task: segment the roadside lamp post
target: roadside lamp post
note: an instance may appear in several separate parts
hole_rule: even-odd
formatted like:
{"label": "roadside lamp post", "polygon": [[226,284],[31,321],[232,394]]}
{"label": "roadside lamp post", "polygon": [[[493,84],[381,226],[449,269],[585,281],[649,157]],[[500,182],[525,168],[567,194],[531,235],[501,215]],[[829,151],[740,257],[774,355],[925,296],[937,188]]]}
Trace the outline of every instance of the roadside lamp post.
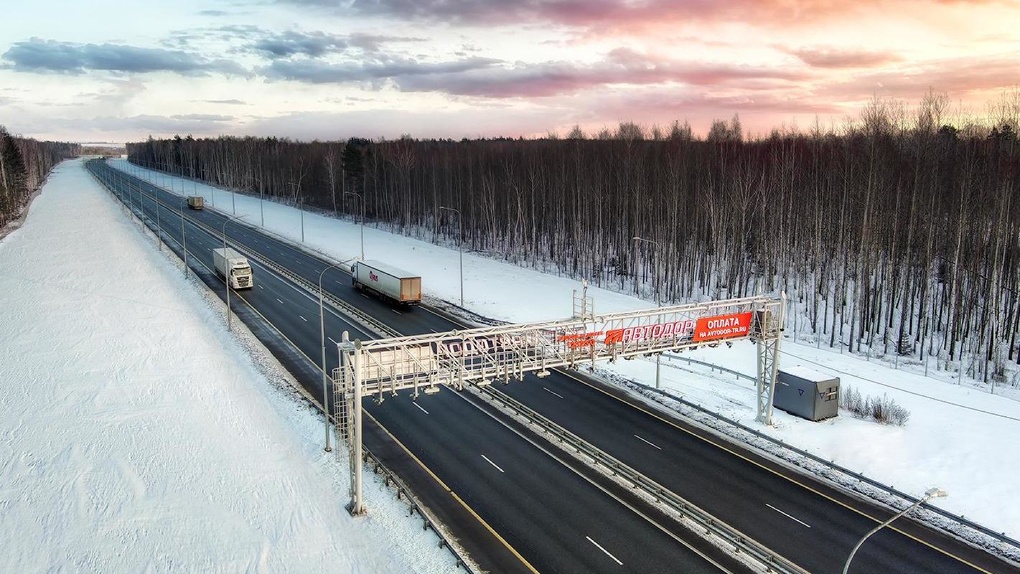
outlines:
{"label": "roadside lamp post", "polygon": [[323,405],[325,420],[325,451],[329,453],[332,449],[330,445],[329,430],[330,426],[327,387],[325,338],[324,329],[324,311],[322,282],[325,272],[331,269],[340,267],[344,263],[337,263],[327,267],[320,272],[319,281],[320,324],[321,350],[322,350],[321,361],[323,396]]}
{"label": "roadside lamp post", "polygon": [[344,191],[343,194],[344,196],[348,195],[352,195],[358,198],[360,203],[361,211],[361,260],[364,261],[365,260],[364,249],[364,221],[365,207],[363,198],[360,193],[354,192],[350,192]]}
{"label": "roadside lamp post", "polygon": [[181,206],[181,237],[182,249],[185,253],[185,278],[188,279],[188,233],[185,232],[185,204],[180,202],[176,204]]}
{"label": "roadside lamp post", "polygon": [[[213,207],[217,206],[216,205],[215,198],[215,185],[209,185],[211,192],[211,202]],[[208,172],[202,167],[203,181],[208,186]]]}
{"label": "roadside lamp post", "polygon": [[[232,213],[236,215],[236,191],[231,186],[230,190],[232,203]],[[223,179],[225,180],[225,176]]]}
{"label": "roadside lamp post", "polygon": [[[143,208],[142,199],[142,190],[141,186],[137,186],[138,194],[139,216],[140,223],[143,220],[144,212]],[[129,181],[128,183],[128,191],[131,187]]]}
{"label": "roadside lamp post", "polygon": [[159,250],[161,253],[162,249],[161,229],[160,216],[160,204],[159,195],[160,191],[158,188],[155,192],[155,205],[157,224],[156,236]]}
{"label": "roadside lamp post", "polygon": [[304,214],[303,205],[303,196],[301,195],[300,184],[293,182],[289,182],[291,186],[293,186],[298,196],[299,204],[299,209],[301,225],[301,242],[304,243],[305,241],[304,223],[304,219],[303,214]]}
{"label": "roadside lamp post", "polygon": [[936,487],[933,487],[925,492],[924,497],[905,509],[899,512],[884,522],[875,527],[861,538],[851,552],[847,559],[841,574],[847,574],[852,560],[859,549],[868,538],[897,519],[913,510],[922,504],[933,498],[940,498],[948,496],[947,492]]}
{"label": "roadside lamp post", "polygon": [[[660,286],[659,288],[660,278],[659,268],[660,262],[659,243],[655,241],[639,237],[633,237],[633,242],[645,242],[655,246],[655,282],[656,306],[661,308],[660,293]],[[656,354],[656,372],[655,385],[656,389],[660,389],[661,357],[661,352]]]}
{"label": "roadside lamp post", "polygon": [[453,212],[457,214],[458,218],[458,241],[460,265],[460,305],[462,309],[464,305],[463,288],[463,244],[462,221],[461,213],[458,209],[442,206],[440,206],[439,209]]}
{"label": "roadside lamp post", "polygon": [[[229,269],[224,272],[226,287],[227,324],[228,328],[228,332],[231,328],[231,318],[230,295],[231,288],[230,283],[230,276]],[[222,231],[224,254],[224,259],[226,259],[226,252],[227,244],[225,232],[226,226],[229,222],[242,219],[246,216],[242,214],[243,215],[230,217],[223,222]]]}
{"label": "roadside lamp post", "polygon": [[261,178],[253,176],[253,179],[258,182],[260,195],[260,209],[261,225],[264,229],[265,226],[264,219],[264,209],[263,204],[264,200],[263,195],[263,183]]}

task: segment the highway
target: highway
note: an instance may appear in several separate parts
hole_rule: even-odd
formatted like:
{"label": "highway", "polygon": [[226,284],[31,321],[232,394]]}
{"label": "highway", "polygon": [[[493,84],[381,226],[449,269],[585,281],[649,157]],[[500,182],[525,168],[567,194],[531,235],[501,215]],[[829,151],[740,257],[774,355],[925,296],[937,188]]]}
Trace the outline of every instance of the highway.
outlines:
{"label": "highway", "polygon": [[[367,398],[364,405],[369,416],[389,423],[385,430],[399,441],[401,448],[384,445],[380,431],[366,433],[366,446],[397,472],[407,463],[400,450],[408,453],[434,478],[432,499],[454,495],[471,512],[457,520],[476,523],[459,530],[458,523],[449,524],[459,539],[473,532],[487,539],[466,544],[480,547],[483,567],[499,572],[706,572],[748,572],[747,568],[674,524],[661,527],[629,509],[624,503],[534,446],[530,441],[468,403],[458,393],[446,392],[430,396],[388,398],[381,405]],[[256,288],[235,292],[233,308],[242,311],[236,300],[241,298],[256,308],[314,364],[321,348],[317,325],[307,323],[318,319],[318,301],[290,287],[266,268],[253,265]],[[193,221],[221,231],[225,219],[210,210],[188,211],[180,198],[134,179],[130,184],[142,188],[141,202],[150,220],[156,220],[155,202],[145,196],[158,193],[163,205],[158,216],[165,230],[180,236],[181,214],[185,215],[189,256],[211,267],[211,249],[222,246],[222,239],[203,232]],[[236,223],[227,223],[228,241],[256,247],[260,253],[283,263],[308,256],[283,244],[270,245],[255,232]],[[322,277],[327,284],[361,303],[378,303],[352,290],[349,275],[331,270]],[[325,334],[337,341],[344,330],[349,330],[352,338],[368,336],[330,313]],[[410,317],[429,324],[430,313],[415,311],[398,315],[380,303],[377,311],[391,317]],[[322,397],[319,377],[297,377],[314,397]],[[327,263],[315,262],[310,270],[315,283]],[[336,351],[327,354],[327,369],[337,366]],[[475,516],[480,517],[486,527],[477,529]],[[683,536],[693,539],[690,546],[682,541]],[[215,291],[225,293],[221,282]],[[493,550],[494,545],[502,546],[506,551]],[[413,475],[406,482],[416,485]],[[450,503],[437,500],[437,506]]]}
{"label": "highway", "polygon": [[[366,446],[409,482],[422,499],[446,519],[474,558],[494,571],[590,572],[695,572],[744,571],[742,567],[668,521],[645,519],[652,511],[624,498],[593,473],[574,469],[547,445],[498,420],[461,393],[446,391],[433,395],[388,397],[380,405],[370,398],[365,401],[366,413],[379,426],[366,433]],[[566,372],[541,379],[528,375],[523,383],[497,385],[499,389],[781,554],[809,572],[839,572],[854,543],[890,513],[850,497],[824,483],[793,473],[756,453],[725,442],[677,418],[639,408],[619,392],[599,383]],[[1010,566],[983,552],[905,520],[876,534],[857,554],[850,572],[1016,572]],[[254,264],[256,289],[232,294],[257,309],[306,360],[291,354],[281,358],[313,397],[322,397],[319,371],[318,300],[266,269]],[[182,198],[104,165],[94,168],[115,187],[135,189],[127,194],[137,206],[139,193],[149,218],[155,220],[155,201],[144,196],[158,194],[164,205],[158,214],[166,234],[180,236],[182,212],[186,217],[188,255],[211,267],[211,248],[222,246],[222,238],[211,235],[194,223],[221,231],[225,217],[212,210],[188,211]],[[404,335],[443,332],[464,327],[425,308],[402,313],[353,289],[348,273],[333,268],[323,275],[326,289]],[[247,247],[316,285],[328,262],[235,221],[226,225],[229,241]],[[337,342],[345,329],[353,339],[371,337],[330,310],[325,317],[327,336]],[[203,280],[223,296],[223,287],[206,272]],[[337,366],[335,345],[327,351],[327,369]],[[285,344],[269,346],[278,355],[287,353]],[[244,305],[231,305],[244,315]]]}

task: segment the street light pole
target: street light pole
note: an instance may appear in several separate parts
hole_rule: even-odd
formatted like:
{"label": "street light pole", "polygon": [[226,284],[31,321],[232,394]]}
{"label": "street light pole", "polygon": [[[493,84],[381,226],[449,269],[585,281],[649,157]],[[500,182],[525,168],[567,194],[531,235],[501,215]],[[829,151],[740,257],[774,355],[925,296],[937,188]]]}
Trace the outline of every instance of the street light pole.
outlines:
{"label": "street light pole", "polygon": [[[659,268],[661,256],[659,252],[659,243],[655,241],[638,237],[633,237],[633,242],[645,242],[651,244],[655,247],[655,257],[656,261],[655,268],[655,280],[656,306],[661,308],[660,291],[660,270]],[[656,372],[655,385],[656,389],[660,389],[661,373],[661,352],[656,355]]]}
{"label": "street light pole", "polygon": [[[227,323],[228,331],[231,329],[231,318],[230,295],[231,288],[230,283],[230,274],[228,268],[224,273],[226,288]],[[226,225],[231,221],[242,219],[246,216],[242,214],[243,215],[230,217],[225,220],[222,227],[222,231],[224,255],[224,259],[226,260],[226,251],[227,245],[225,231]]]}
{"label": "street light pole", "polygon": [[361,260],[364,261],[365,260],[364,249],[364,219],[365,207],[363,198],[360,193],[354,192],[350,192],[344,191],[343,194],[344,196],[348,195],[352,195],[358,198],[360,203],[361,211]]}
{"label": "street light pole", "polygon": [[326,360],[324,325],[324,316],[323,293],[322,282],[324,273],[330,269],[339,267],[343,263],[337,263],[327,267],[320,272],[319,281],[320,324],[321,350],[322,350],[321,361],[323,396],[323,405],[325,420],[325,451],[329,452],[332,450],[330,445],[329,432],[330,423],[329,418],[328,398],[327,389]]}
{"label": "street light pole", "polygon": [[264,221],[264,210],[263,203],[264,205],[263,190],[263,183],[261,178],[253,176],[253,179],[258,182],[260,194],[260,209],[261,225],[264,229],[265,226]]}
{"label": "street light pole", "polygon": [[462,309],[464,305],[463,286],[463,244],[462,221],[462,217],[460,211],[457,209],[448,207],[440,206],[439,209],[453,212],[457,214],[458,218],[458,237],[460,268],[460,306]]}
{"label": "street light pole", "polygon": [[864,535],[853,549],[847,559],[841,574],[847,574],[852,560],[859,549],[868,538],[897,519],[913,510],[922,504],[933,498],[940,498],[948,496],[947,492],[938,488],[932,488],[925,492],[925,496],[907,508],[899,512]]}
{"label": "street light pole", "polygon": [[295,187],[298,196],[299,202],[299,209],[301,225],[301,242],[304,243],[305,239],[303,209],[303,198],[300,192],[300,183],[290,182],[290,185]]}
{"label": "street light pole", "polygon": [[182,246],[184,261],[185,278],[189,277],[188,256],[186,244],[185,222],[184,209],[184,202],[178,201],[181,213]]}

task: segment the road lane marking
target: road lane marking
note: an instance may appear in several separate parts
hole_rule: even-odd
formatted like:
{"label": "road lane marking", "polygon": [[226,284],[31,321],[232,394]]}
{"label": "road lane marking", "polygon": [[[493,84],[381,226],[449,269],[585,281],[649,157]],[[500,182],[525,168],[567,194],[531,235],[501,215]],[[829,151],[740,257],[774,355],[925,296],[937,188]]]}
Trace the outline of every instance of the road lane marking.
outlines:
{"label": "road lane marking", "polygon": [[413,401],[414,406],[415,406],[423,412],[428,415],[429,413],[427,410],[422,407],[415,401]]}
{"label": "road lane marking", "polygon": [[284,304],[284,302],[278,298],[276,299],[280,304]]}
{"label": "road lane marking", "polygon": [[811,528],[810,525],[775,507],[770,504],[766,503],[766,507],[767,506],[777,512],[803,525],[806,527]]}
{"label": "road lane marking", "polygon": [[586,539],[598,548],[604,553],[617,563],[618,565],[622,566],[622,562],[615,557],[599,544],[590,537],[586,535]]}
{"label": "road lane marking", "polygon": [[662,448],[647,440],[635,434],[634,436],[643,442],[659,450],[662,450]]}
{"label": "road lane marking", "polygon": [[299,316],[303,321],[307,322],[307,318],[306,320],[303,316],[299,315]]}
{"label": "road lane marking", "polygon": [[264,289],[264,286],[260,284],[257,286],[261,289]]}
{"label": "road lane marking", "polygon": [[543,387],[543,391],[544,390],[562,399],[563,398],[565,398],[563,396],[545,387]]}
{"label": "road lane marking", "polygon": [[502,473],[506,472],[502,469],[483,454],[482,457],[484,459],[491,465]]}
{"label": "road lane marking", "polygon": [[338,345],[339,343],[336,341],[331,337],[326,337],[333,343]]}
{"label": "road lane marking", "polygon": [[391,308],[391,311],[399,315],[403,314],[402,313],[396,310]]}

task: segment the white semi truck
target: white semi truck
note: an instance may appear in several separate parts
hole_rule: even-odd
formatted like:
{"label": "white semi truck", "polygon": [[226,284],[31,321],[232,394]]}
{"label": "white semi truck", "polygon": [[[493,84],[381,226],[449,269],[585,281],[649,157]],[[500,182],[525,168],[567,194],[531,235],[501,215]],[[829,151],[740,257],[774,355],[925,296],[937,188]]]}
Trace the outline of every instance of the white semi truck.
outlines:
{"label": "white semi truck", "polygon": [[233,289],[248,289],[253,287],[253,273],[249,263],[245,256],[228,247],[229,248],[216,248],[212,250],[215,269],[218,275],[225,278]]}
{"label": "white semi truck", "polygon": [[353,286],[360,290],[367,290],[375,293],[386,300],[405,305],[418,305],[421,300],[421,277],[395,267],[376,261],[356,261],[351,268]]}

